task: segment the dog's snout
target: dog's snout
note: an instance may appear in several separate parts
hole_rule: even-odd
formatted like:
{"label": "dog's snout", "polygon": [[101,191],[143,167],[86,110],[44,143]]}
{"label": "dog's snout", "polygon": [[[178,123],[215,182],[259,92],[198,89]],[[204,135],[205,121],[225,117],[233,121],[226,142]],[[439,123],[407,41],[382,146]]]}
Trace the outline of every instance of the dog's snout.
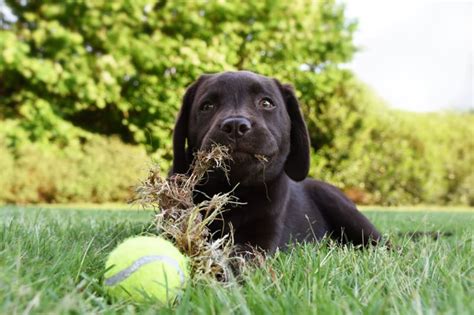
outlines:
{"label": "dog's snout", "polygon": [[231,136],[240,137],[244,136],[247,133],[251,130],[251,123],[248,119],[241,117],[231,117],[233,118],[228,118],[222,121],[221,125],[220,126],[221,131]]}

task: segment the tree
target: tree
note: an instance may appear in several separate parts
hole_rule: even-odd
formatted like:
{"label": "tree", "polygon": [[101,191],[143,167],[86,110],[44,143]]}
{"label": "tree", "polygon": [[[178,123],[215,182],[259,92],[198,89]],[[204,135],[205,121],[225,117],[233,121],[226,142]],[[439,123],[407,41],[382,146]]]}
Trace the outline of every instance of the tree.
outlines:
{"label": "tree", "polygon": [[316,115],[325,109],[336,95],[348,72],[339,69],[337,65],[349,61],[355,49],[351,41],[355,23],[345,19],[343,6],[332,1],[228,1],[112,1],[81,0],[77,1],[7,1],[18,21],[4,25],[0,35],[0,75],[1,119],[18,119],[34,141],[42,140],[66,142],[92,132],[106,135],[117,134],[126,142],[145,144],[150,151],[160,148],[169,153],[173,122],[185,87],[202,73],[241,69],[246,69],[294,83],[309,116],[312,138],[317,146],[321,146]]}

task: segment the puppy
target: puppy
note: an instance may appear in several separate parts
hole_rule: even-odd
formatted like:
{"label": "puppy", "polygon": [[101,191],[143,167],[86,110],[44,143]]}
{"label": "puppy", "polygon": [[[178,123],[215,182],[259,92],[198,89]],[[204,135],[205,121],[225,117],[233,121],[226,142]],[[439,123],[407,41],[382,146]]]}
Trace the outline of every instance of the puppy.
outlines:
{"label": "puppy", "polygon": [[243,205],[236,206],[223,213],[223,221],[213,223],[209,228],[218,236],[233,229],[235,244],[256,247],[271,253],[278,248],[283,249],[293,242],[315,241],[328,236],[340,242],[363,246],[376,243],[382,236],[369,221],[339,189],[326,183],[306,178],[310,165],[310,146],[308,134],[297,100],[291,87],[276,80],[247,71],[203,75],[187,89],[175,127],[173,136],[174,156],[171,174],[188,172],[195,151],[209,148],[216,143],[229,147],[232,155],[231,169],[228,178],[221,171],[210,173],[208,178],[199,188],[195,196],[196,202],[220,192],[228,192],[235,188],[234,194]]}

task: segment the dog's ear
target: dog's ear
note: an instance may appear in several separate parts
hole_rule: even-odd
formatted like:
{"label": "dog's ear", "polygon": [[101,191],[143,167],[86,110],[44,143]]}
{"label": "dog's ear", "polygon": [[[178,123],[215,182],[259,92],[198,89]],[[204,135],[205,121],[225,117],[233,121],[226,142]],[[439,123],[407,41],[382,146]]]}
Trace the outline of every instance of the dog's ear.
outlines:
{"label": "dog's ear", "polygon": [[206,76],[204,75],[188,87],[184,95],[181,108],[177,118],[173,133],[173,163],[170,174],[183,173],[187,173],[191,165],[193,158],[192,148],[187,147],[188,135],[188,127],[191,108],[197,90],[200,84],[204,81]]}
{"label": "dog's ear", "polygon": [[283,85],[277,82],[286,105],[286,108],[291,121],[290,146],[290,152],[285,164],[285,171],[289,177],[296,181],[300,181],[306,178],[308,174],[310,165],[310,144],[308,131],[302,115],[298,101],[291,85]]}

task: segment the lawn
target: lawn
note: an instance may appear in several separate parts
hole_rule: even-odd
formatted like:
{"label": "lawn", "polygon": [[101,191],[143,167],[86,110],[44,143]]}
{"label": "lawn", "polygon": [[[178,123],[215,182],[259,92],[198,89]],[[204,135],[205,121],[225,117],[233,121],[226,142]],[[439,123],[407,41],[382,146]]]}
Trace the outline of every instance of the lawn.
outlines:
{"label": "lawn", "polygon": [[[211,282],[196,282],[187,288],[180,303],[173,308],[153,304],[135,305],[107,302],[101,285],[104,262],[108,253],[122,240],[131,235],[153,232],[150,225],[152,214],[141,210],[77,210],[4,207],[0,209],[0,314],[63,313],[147,313],[212,314],[413,314],[474,314],[474,278],[473,259],[474,211],[454,212],[435,210],[427,211],[367,211],[366,213],[381,230],[390,237],[399,250],[389,251],[381,247],[363,251],[347,247],[336,247],[329,244],[306,244],[284,253],[278,253],[261,268],[249,267],[241,282],[224,286]],[[440,231],[448,233],[436,240],[425,236],[415,239],[406,235],[410,231]]]}

